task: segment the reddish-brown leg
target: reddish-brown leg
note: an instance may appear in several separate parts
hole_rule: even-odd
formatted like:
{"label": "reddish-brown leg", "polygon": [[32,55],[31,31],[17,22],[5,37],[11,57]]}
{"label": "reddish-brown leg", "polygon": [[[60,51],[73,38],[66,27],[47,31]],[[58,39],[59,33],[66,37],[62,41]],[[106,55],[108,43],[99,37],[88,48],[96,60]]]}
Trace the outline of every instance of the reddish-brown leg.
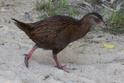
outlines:
{"label": "reddish-brown leg", "polygon": [[28,62],[30,58],[31,58],[33,53],[38,47],[35,45],[36,46],[32,46],[34,47],[30,50],[28,54],[25,54],[25,58],[24,62],[27,68],[28,68]]}
{"label": "reddish-brown leg", "polygon": [[56,64],[56,67],[60,69],[64,70],[65,64],[63,67],[59,62],[57,56],[57,54],[63,49],[54,49],[52,50],[53,54],[53,58]]}
{"label": "reddish-brown leg", "polygon": [[57,55],[53,55],[53,58],[56,64],[56,67],[60,69],[64,70],[64,67],[67,65],[61,65],[58,60]]}

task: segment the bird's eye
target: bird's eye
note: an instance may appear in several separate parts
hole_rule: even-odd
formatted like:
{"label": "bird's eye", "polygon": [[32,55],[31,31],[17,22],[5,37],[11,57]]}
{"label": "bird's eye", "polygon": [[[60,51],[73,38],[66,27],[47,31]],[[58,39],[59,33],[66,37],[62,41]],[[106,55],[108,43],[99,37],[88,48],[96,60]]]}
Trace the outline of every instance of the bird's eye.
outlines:
{"label": "bird's eye", "polygon": [[100,21],[100,19],[96,18],[94,19],[96,23],[99,23]]}

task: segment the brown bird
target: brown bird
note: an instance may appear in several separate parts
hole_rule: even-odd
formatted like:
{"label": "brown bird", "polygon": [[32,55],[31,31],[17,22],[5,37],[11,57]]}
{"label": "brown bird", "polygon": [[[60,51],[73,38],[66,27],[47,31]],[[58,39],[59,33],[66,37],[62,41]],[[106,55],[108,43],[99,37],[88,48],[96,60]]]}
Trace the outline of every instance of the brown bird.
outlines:
{"label": "brown bird", "polygon": [[62,16],[60,15],[49,17],[43,20],[33,23],[24,23],[15,19],[11,19],[14,20],[16,25],[27,34],[30,39],[36,43],[35,45],[25,57],[25,64],[27,68],[28,66],[28,61],[31,57],[33,52],[38,48],[44,48],[42,49],[52,50],[53,56],[53,58],[55,61],[57,68],[62,69],[63,69],[64,65],[63,67],[59,62],[57,58],[57,54],[61,51],[70,43],[81,38],[87,34],[92,26],[92,25],[96,25],[99,26],[104,27],[104,22],[102,16],[100,14],[93,12],[94,13],[89,13],[85,15],[82,19],[78,20],[68,16]]}

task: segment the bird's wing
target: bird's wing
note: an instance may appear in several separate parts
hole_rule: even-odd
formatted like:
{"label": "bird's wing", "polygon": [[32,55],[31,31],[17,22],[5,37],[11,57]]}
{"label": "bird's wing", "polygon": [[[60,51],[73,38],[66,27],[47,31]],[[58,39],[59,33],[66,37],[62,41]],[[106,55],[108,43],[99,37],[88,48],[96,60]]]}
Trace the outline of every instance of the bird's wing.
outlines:
{"label": "bird's wing", "polygon": [[42,42],[53,43],[53,42],[55,39],[57,35],[58,34],[65,29],[67,25],[65,25],[62,23],[53,22],[49,22],[49,23],[44,24],[39,27],[32,32],[32,37],[36,39],[36,41],[39,40],[37,41]]}
{"label": "bird's wing", "polygon": [[32,32],[32,37],[36,39],[37,39],[42,42],[46,42],[53,43],[53,42],[59,33],[65,29],[66,28],[70,28],[68,26],[73,24],[75,21],[73,18],[67,17],[65,15],[64,20],[62,16],[57,16],[55,17],[51,17],[47,19],[42,21],[35,24],[34,23],[35,27],[34,25],[34,30]]}

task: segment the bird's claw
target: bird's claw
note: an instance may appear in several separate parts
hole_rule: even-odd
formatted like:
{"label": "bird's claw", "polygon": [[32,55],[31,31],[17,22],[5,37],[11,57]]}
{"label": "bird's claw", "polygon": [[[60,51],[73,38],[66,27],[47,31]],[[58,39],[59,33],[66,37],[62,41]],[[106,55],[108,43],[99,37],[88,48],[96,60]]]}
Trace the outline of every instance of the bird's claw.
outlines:
{"label": "bird's claw", "polygon": [[54,66],[57,67],[59,69],[63,69],[67,66],[65,65],[58,65]]}
{"label": "bird's claw", "polygon": [[70,72],[66,70],[66,65],[61,65],[57,66],[54,67],[57,67],[59,69],[64,70],[64,71],[69,73]]}
{"label": "bird's claw", "polygon": [[63,69],[67,66],[65,65],[61,65],[57,68]]}
{"label": "bird's claw", "polygon": [[25,56],[24,62],[26,67],[28,68],[29,64],[28,62],[29,58],[27,54],[24,54]]}

